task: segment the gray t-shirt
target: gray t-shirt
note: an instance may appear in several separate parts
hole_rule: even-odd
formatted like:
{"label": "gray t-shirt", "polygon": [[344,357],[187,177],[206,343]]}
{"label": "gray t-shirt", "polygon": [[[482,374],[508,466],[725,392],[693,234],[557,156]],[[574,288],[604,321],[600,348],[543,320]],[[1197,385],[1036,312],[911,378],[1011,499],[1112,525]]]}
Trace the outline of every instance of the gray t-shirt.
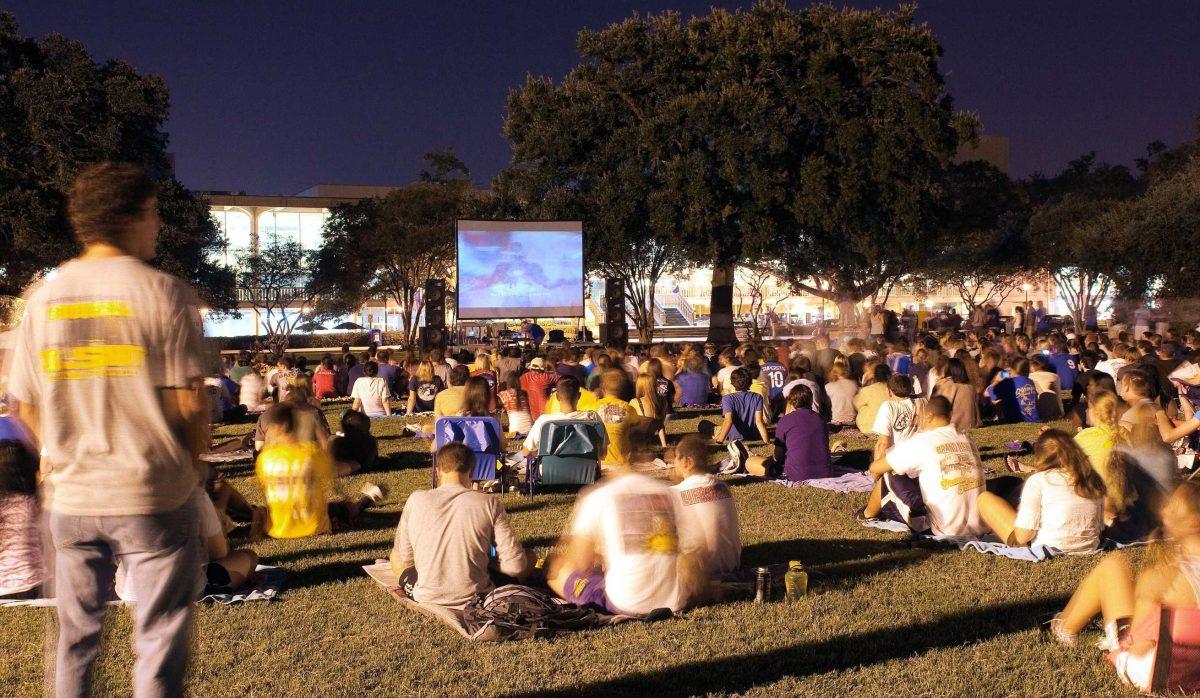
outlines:
{"label": "gray t-shirt", "polygon": [[9,368],[8,392],[16,399],[39,406],[41,441],[46,451],[42,463],[48,508],[59,513],[82,516],[141,515],[173,510],[183,505],[197,486],[199,476],[192,459],[164,413],[161,389],[191,387],[216,367],[206,350],[196,294],[183,282],[130,257],[67,261],[28,292],[25,316],[16,332]]}
{"label": "gray t-shirt", "polygon": [[484,593],[494,588],[488,573],[490,547],[495,544],[501,573],[514,576],[525,568],[525,553],[512,532],[507,514],[496,496],[468,489],[455,483],[412,493],[404,507],[394,540],[393,557],[403,569],[416,568],[417,578],[413,594],[416,601],[454,607],[465,605],[478,593]]}

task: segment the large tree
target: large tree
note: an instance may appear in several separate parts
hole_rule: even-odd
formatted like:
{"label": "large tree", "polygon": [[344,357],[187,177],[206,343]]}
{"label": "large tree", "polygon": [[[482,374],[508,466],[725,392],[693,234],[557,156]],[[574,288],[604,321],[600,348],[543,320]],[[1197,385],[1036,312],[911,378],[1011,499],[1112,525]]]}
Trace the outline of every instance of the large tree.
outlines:
{"label": "large tree", "polygon": [[454,220],[469,209],[475,194],[469,183],[458,180],[443,182],[420,182],[394,191],[383,197],[366,199],[333,207],[326,225],[323,245],[315,256],[309,287],[318,298],[318,310],[325,316],[349,313],[368,300],[382,296],[395,302],[401,313],[401,329],[407,343],[414,343],[423,302],[420,292],[426,279],[448,277],[451,273],[455,255]]}
{"label": "large tree", "polygon": [[[935,196],[960,142],[972,132],[972,120],[954,113],[938,69],[940,48],[927,27],[916,25],[910,7],[896,12],[840,10],[823,6],[793,11],[782,2],[761,2],[745,12],[718,10],[684,21],[678,13],[634,17],[597,32],[581,31],[578,45],[582,60],[560,83],[532,78],[510,98],[506,132],[514,144],[514,165],[540,173],[546,189],[566,197],[590,194],[603,173],[633,175],[647,207],[625,226],[664,236],[694,262],[714,266],[711,339],[731,342],[733,265],[788,254],[788,268],[798,288],[849,303],[869,295],[907,269],[906,263],[937,231]],[[612,201],[591,202],[587,223]],[[809,283],[813,276],[833,283]]]}
{"label": "large tree", "polygon": [[13,295],[44,272],[79,252],[64,213],[65,194],[77,173],[86,165],[107,159],[141,164],[161,185],[159,204],[163,227],[154,264],[192,282],[212,309],[228,309],[234,306],[232,275],[212,264],[207,257],[222,244],[204,200],[193,195],[174,179],[166,150],[167,136],[162,127],[168,115],[169,99],[165,83],[158,76],[141,74],[120,60],[97,63],[80,43],[55,34],[36,40],[20,36],[14,16],[0,12],[0,294]]}
{"label": "large tree", "polygon": [[242,253],[237,259],[237,288],[247,308],[256,315],[258,328],[265,337],[264,348],[276,354],[283,352],[289,345],[291,336],[297,327],[308,318],[316,295],[307,285],[311,255],[303,250],[299,242],[273,236],[269,239],[260,239],[258,249]]}

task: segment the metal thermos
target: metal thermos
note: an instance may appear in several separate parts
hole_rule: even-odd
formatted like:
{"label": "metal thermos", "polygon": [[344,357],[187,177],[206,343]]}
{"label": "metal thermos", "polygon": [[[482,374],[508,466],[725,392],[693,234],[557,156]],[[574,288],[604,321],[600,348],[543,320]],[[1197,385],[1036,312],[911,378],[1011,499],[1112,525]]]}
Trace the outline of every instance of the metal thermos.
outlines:
{"label": "metal thermos", "polygon": [[766,567],[759,567],[756,571],[756,581],[754,602],[758,604],[766,603],[770,601],[771,591],[771,575],[770,570]]}

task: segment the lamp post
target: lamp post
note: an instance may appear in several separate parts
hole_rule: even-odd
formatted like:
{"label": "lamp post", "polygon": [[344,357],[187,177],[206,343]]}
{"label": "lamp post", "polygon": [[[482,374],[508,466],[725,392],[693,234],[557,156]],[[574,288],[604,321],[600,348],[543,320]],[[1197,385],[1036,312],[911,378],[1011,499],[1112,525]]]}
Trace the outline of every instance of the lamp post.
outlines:
{"label": "lamp post", "polygon": [[1025,295],[1025,304],[1028,309],[1029,302],[1029,292],[1033,287],[1027,282],[1021,285]]}

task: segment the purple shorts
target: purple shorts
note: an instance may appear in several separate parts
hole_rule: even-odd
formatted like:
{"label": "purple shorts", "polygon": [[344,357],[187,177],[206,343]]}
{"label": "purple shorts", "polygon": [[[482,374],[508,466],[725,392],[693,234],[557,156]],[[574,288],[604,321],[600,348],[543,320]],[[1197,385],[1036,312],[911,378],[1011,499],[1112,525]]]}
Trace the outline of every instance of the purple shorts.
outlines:
{"label": "purple shorts", "polygon": [[581,606],[590,606],[608,613],[618,613],[610,605],[606,594],[604,577],[603,573],[595,572],[584,574],[577,572],[572,572],[565,581],[563,591],[564,599],[568,602]]}

